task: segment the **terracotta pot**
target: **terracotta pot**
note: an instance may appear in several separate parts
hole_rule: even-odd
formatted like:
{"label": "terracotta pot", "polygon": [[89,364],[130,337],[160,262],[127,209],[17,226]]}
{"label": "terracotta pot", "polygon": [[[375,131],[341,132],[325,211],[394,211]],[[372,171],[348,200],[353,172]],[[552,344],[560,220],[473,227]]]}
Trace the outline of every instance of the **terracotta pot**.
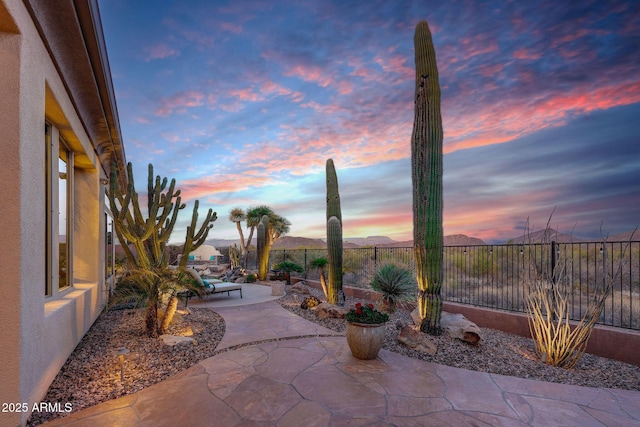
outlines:
{"label": "terracotta pot", "polygon": [[348,344],[353,356],[359,359],[368,360],[376,358],[383,344],[385,336],[385,324],[367,324],[352,322],[347,322],[346,336]]}

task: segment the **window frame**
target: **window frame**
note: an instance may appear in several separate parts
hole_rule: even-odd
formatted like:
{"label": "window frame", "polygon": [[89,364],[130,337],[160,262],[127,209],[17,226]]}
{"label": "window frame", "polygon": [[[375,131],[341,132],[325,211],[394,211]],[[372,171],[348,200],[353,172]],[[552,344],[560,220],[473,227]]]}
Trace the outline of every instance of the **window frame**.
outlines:
{"label": "window frame", "polygon": [[[46,149],[45,162],[45,174],[46,208],[45,217],[46,225],[45,270],[46,274],[45,287],[45,297],[54,297],[73,288],[73,267],[74,217],[73,213],[74,203],[74,176],[75,172],[74,153],[65,142],[58,129],[51,123],[45,120],[45,143]],[[65,257],[66,279],[62,283],[60,269],[61,264],[60,253],[61,242],[60,235],[62,231],[65,233]],[[64,223],[65,231],[60,228],[60,191],[65,191],[65,199],[66,219]],[[60,176],[61,171],[59,165],[61,157],[61,153],[65,153],[66,174],[64,188],[60,185],[61,181]]]}

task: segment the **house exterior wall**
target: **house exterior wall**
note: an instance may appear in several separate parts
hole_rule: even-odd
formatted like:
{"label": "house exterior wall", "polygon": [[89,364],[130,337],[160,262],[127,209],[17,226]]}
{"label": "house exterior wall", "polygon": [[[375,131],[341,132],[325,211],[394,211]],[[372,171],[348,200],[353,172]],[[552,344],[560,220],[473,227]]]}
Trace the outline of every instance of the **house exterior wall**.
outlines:
{"label": "house exterior wall", "polygon": [[[2,200],[0,204],[0,287],[2,294],[0,310],[0,403],[26,404],[27,411],[0,412],[0,426],[25,425],[34,403],[42,402],[51,383],[68,357],[106,305],[108,295],[105,284],[104,183],[109,166],[105,164],[101,146],[113,146],[97,140],[99,121],[88,121],[79,104],[92,105],[92,98],[87,96],[79,103],[73,90],[74,84],[61,71],[60,59],[43,36],[46,32],[34,16],[38,16],[28,1],[0,0],[0,136],[0,177]],[[47,196],[46,165],[45,122],[53,125],[53,138],[63,137],[78,160],[73,170],[72,193],[73,204],[71,226],[73,230],[71,271],[72,285],[60,291],[55,285],[49,295],[44,295],[47,278],[47,253],[51,254],[50,263],[57,264],[57,243],[47,252]],[[81,4],[88,10],[96,3],[89,0],[74,2],[56,2],[70,10]],[[70,21],[78,28],[76,14],[62,14],[61,26],[68,26]],[[103,110],[101,98],[95,96],[96,110]],[[51,198],[58,198],[54,189]],[[57,161],[57,150],[55,156],[51,164]]]}

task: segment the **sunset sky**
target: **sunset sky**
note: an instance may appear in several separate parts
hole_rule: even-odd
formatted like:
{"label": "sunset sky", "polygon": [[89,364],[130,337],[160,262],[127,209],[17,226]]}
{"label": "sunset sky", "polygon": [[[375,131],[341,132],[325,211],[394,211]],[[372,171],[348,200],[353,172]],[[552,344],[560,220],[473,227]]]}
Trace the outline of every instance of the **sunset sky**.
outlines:
{"label": "sunset sky", "polygon": [[413,36],[417,21],[427,19],[433,34],[441,85],[444,135],[444,234],[465,234],[496,243],[521,235],[527,217],[535,230],[543,228],[555,205],[552,227],[581,237],[598,238],[601,220],[605,232],[614,235],[640,226],[640,2],[636,1],[350,1],[155,1],[99,0],[127,160],[133,163],[138,191],[146,193],[147,165],[153,163],[156,174],[176,179],[187,203],[171,241],[180,243],[195,200],[219,213],[211,238],[237,238],[237,229],[228,219],[230,209],[267,204],[292,223],[290,236],[325,238],[325,161],[333,157],[338,173],[345,238],[385,235],[397,240],[412,239],[412,208],[410,154],[415,74]]}

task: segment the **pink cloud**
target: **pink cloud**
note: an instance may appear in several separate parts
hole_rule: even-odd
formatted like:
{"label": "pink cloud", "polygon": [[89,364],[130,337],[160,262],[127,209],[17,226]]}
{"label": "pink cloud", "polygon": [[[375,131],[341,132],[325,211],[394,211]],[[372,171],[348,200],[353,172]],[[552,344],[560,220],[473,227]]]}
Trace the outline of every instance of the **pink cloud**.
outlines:
{"label": "pink cloud", "polygon": [[446,105],[443,109],[443,124],[445,136],[444,152],[447,153],[462,149],[504,143],[542,129],[562,125],[573,115],[640,102],[640,82],[630,82],[628,83],[614,83],[595,89],[585,87],[579,88],[571,93],[550,93],[531,99],[526,103],[507,99],[490,109],[459,111],[456,116],[447,115]]}
{"label": "pink cloud", "polygon": [[315,83],[322,87],[327,87],[334,82],[333,78],[326,73],[326,71],[317,66],[309,65],[303,65],[299,64],[288,67],[290,68],[283,73],[286,76],[298,77],[304,81]]}
{"label": "pink cloud", "polygon": [[407,66],[406,64],[408,57],[401,55],[395,55],[388,58],[384,58],[379,55],[378,54],[374,60],[386,73],[396,73],[400,75],[402,79],[415,79],[415,66]]}
{"label": "pink cloud", "polygon": [[159,44],[145,48],[145,61],[148,62],[152,60],[158,59],[162,59],[166,58],[180,55],[179,51],[169,46],[165,43],[159,43]]}
{"label": "pink cloud", "polygon": [[228,173],[224,174],[218,174],[201,178],[181,181],[178,186],[180,189],[184,201],[197,199],[202,200],[205,198],[209,198],[217,194],[233,193],[253,188],[265,186],[273,183],[273,179],[265,175],[253,175],[246,173]]}
{"label": "pink cloud", "polygon": [[203,105],[203,101],[205,98],[205,94],[199,91],[188,91],[177,93],[170,97],[162,99],[159,106],[155,112],[155,115],[165,117],[175,113],[185,113],[188,108],[198,107]]}
{"label": "pink cloud", "polygon": [[258,94],[254,92],[252,88],[241,89],[231,90],[227,93],[231,96],[237,98],[242,101],[249,101],[254,102],[265,99]]}
{"label": "pink cloud", "polygon": [[514,51],[513,55],[515,59],[524,60],[536,60],[542,57],[540,53],[535,53],[530,50],[523,48],[520,49],[515,51]]}
{"label": "pink cloud", "polygon": [[478,69],[479,74],[488,77],[495,76],[503,71],[505,65],[501,64],[495,64],[493,65],[484,65],[480,66],[479,71]]}
{"label": "pink cloud", "polygon": [[238,34],[242,32],[242,27],[241,25],[229,22],[222,22],[220,25],[220,29],[224,31],[229,32],[236,34]]}

